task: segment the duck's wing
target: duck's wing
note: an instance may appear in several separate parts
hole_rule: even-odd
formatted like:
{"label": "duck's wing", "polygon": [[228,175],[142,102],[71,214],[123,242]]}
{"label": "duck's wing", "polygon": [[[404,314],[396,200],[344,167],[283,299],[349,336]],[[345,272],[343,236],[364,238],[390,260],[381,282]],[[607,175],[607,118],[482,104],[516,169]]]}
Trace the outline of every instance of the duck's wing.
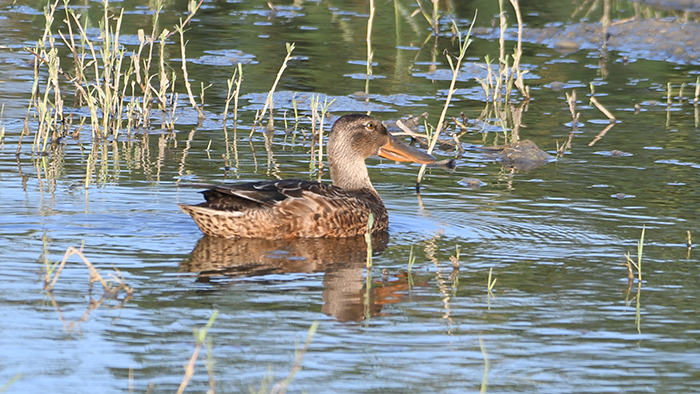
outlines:
{"label": "duck's wing", "polygon": [[342,189],[331,185],[301,180],[291,180],[265,181],[231,185],[206,185],[207,190],[202,191],[206,202],[199,205],[212,209],[224,211],[239,211],[247,209],[262,209],[277,205],[286,200],[306,197],[310,194],[331,199],[340,197],[344,194]]}

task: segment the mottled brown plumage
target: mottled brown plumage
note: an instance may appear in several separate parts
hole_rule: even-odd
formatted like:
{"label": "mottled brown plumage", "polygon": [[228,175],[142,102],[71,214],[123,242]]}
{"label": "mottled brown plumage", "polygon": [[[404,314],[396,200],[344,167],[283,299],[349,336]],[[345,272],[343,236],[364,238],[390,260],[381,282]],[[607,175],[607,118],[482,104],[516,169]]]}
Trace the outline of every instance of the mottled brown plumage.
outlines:
{"label": "mottled brown plumage", "polygon": [[211,236],[277,239],[301,237],[350,237],[365,233],[370,213],[374,216],[373,232],[386,231],[388,227],[388,214],[384,205],[371,183],[364,161],[367,157],[375,155],[398,161],[414,161],[420,163],[433,163],[435,158],[409,146],[394,138],[379,121],[367,115],[353,114],[338,118],[330,132],[327,151],[333,185],[301,180],[264,181],[235,185],[208,186],[203,192],[206,202],[196,205],[180,205],[181,209],[192,217],[203,233]]}

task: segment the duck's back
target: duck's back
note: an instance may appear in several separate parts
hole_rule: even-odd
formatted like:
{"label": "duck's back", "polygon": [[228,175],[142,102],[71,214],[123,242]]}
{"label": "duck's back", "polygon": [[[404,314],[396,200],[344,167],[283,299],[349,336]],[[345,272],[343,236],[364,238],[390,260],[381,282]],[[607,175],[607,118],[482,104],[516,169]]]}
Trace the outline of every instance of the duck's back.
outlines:
{"label": "duck's back", "polygon": [[300,180],[282,180],[258,182],[227,186],[206,185],[203,193],[206,201],[197,205],[180,204],[180,208],[192,217],[203,233],[212,236],[233,238],[237,237],[274,239],[304,237],[350,237],[366,233],[370,212],[374,215],[373,232],[388,230],[388,215],[383,203],[373,190],[368,189],[354,190],[346,190],[332,185]]}

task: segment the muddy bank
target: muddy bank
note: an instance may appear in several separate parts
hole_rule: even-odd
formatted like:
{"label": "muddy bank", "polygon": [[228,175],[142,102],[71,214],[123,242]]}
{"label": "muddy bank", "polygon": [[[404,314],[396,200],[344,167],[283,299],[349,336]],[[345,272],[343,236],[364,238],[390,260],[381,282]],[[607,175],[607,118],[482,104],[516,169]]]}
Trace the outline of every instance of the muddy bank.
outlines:
{"label": "muddy bank", "polygon": [[[528,42],[542,44],[563,53],[572,53],[583,49],[588,50],[601,50],[603,46],[605,37],[608,50],[617,51],[631,60],[640,59],[666,61],[681,64],[700,64],[700,23],[656,20],[632,19],[612,22],[606,29],[602,23],[587,23],[581,22],[563,26],[550,26],[543,28],[523,28],[523,41]],[[482,38],[497,39],[500,31],[496,28],[481,28],[476,30],[475,34]],[[506,36],[507,40],[517,40],[515,28],[508,30]]]}
{"label": "muddy bank", "polygon": [[700,2],[697,0],[637,0],[641,5],[645,5],[650,6],[657,9],[668,10],[673,10],[687,12],[700,12]]}

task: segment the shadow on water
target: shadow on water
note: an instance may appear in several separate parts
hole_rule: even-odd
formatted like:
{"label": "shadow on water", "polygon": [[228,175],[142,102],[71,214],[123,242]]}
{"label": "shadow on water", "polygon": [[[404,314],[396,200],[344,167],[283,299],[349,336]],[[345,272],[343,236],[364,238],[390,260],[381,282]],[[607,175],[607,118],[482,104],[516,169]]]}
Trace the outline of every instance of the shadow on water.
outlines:
{"label": "shadow on water", "polygon": [[[322,312],[341,321],[362,321],[367,315],[367,304],[371,316],[380,315],[384,305],[400,301],[408,287],[405,275],[391,281],[385,276],[377,286],[372,286],[369,303],[366,302],[365,274],[366,269],[367,247],[365,237],[355,237],[335,239],[322,238],[283,240],[251,239],[229,239],[204,236],[197,243],[190,256],[180,263],[181,272],[197,272],[197,281],[212,284],[229,285],[233,282],[235,288],[235,279],[250,278],[266,283],[270,275],[297,273],[323,273],[323,303]],[[389,234],[385,232],[372,235],[373,256],[377,256],[383,253],[389,243]]]}

